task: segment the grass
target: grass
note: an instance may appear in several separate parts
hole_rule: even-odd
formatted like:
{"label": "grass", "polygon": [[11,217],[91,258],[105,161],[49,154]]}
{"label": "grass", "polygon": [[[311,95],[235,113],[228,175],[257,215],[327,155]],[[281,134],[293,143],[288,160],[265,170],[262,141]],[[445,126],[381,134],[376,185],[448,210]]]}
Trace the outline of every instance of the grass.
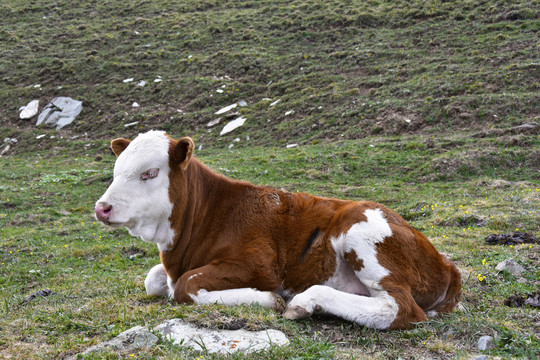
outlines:
{"label": "grass", "polygon": [[[289,334],[290,346],[253,354],[246,358],[338,358],[469,358],[482,353],[475,346],[480,335],[495,335],[495,347],[483,354],[505,358],[533,358],[540,353],[538,311],[529,307],[512,308],[502,305],[507,296],[535,292],[539,285],[539,245],[507,247],[486,245],[486,235],[518,231],[540,234],[540,140],[537,129],[525,130],[515,126],[539,121],[538,16],[533,3],[525,1],[317,1],[154,1],[148,2],[7,0],[0,3],[0,136],[18,139],[0,160],[0,358],[58,358],[70,356],[136,325],[154,326],[174,316],[211,328],[279,329]],[[94,222],[93,205],[111,181],[114,158],[106,144],[116,136],[132,137],[149,129],[163,129],[177,137],[189,135],[196,139],[196,157],[228,176],[267,185],[326,196],[379,201],[397,211],[432,240],[438,249],[454,260],[463,273],[463,306],[453,313],[405,331],[380,332],[331,318],[317,317],[303,321],[286,321],[273,311],[256,307],[184,306],[144,295],[144,274],[159,261],[157,247],[129,236],[125,230],[113,231]],[[55,96],[69,96],[83,101],[83,110],[74,123],[60,130],[33,127],[33,121],[18,120],[18,108],[37,98],[42,106]],[[118,355],[113,351],[87,358],[220,358],[173,345],[163,339],[156,348]],[[248,105],[234,109],[248,121],[229,135],[218,136],[223,124],[235,118],[222,117],[220,125],[207,127],[218,109],[244,99]],[[528,270],[520,277],[494,270],[497,263],[511,256]],[[26,297],[47,287],[56,294],[24,303]],[[136,127],[123,127],[138,120]],[[242,353],[228,358],[245,358]]]}
{"label": "grass", "polygon": [[[276,312],[256,307],[182,306],[145,295],[143,282],[147,270],[159,261],[156,247],[129,236],[125,230],[114,231],[96,224],[92,216],[93,203],[105,189],[111,178],[114,158],[101,140],[68,144],[70,155],[57,155],[46,158],[38,154],[2,158],[3,174],[1,202],[5,209],[0,215],[1,276],[0,293],[4,353],[52,358],[74,353],[136,325],[154,326],[167,318],[178,317],[206,326],[224,328],[241,326],[251,329],[278,328],[291,336],[290,347],[257,354],[252,357],[348,358],[367,355],[390,358],[403,353],[416,357],[465,357],[477,353],[476,342],[481,335],[498,335],[497,347],[489,353],[505,357],[530,356],[537,350],[537,309],[502,307],[502,301],[510,295],[531,293],[538,287],[538,245],[507,247],[485,245],[487,234],[518,231],[538,232],[540,190],[532,179],[527,180],[510,168],[493,169],[485,175],[482,157],[478,166],[470,169],[467,178],[457,173],[449,179],[433,181],[429,167],[413,171],[398,170],[408,161],[413,169],[416,163],[432,163],[440,154],[436,151],[419,150],[420,137],[395,138],[380,138],[288,149],[249,147],[234,150],[218,149],[201,151],[196,155],[210,165],[233,177],[286,188],[290,191],[309,191],[317,194],[352,199],[376,199],[394,208],[419,229],[428,235],[439,249],[450,256],[463,271],[463,308],[450,315],[435,319],[413,330],[394,332],[380,332],[333,319],[318,318],[297,322],[284,321]],[[528,269],[521,278],[495,271],[496,264],[510,256]],[[170,358],[178,351],[163,341],[155,350],[136,353],[141,357]],[[23,304],[24,297],[47,287],[58,294]],[[455,152],[455,158],[464,157],[476,140],[460,140]],[[399,151],[404,147],[415,148],[406,155]],[[440,138],[447,147],[456,140]],[[198,356],[183,348],[185,356]]]}

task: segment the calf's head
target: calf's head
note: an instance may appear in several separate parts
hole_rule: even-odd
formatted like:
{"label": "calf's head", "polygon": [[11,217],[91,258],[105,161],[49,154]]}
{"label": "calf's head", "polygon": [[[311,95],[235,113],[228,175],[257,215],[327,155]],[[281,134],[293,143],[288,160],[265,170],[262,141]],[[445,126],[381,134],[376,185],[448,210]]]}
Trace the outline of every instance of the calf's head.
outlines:
{"label": "calf's head", "polygon": [[111,142],[111,148],[118,158],[115,164],[113,182],[95,205],[95,216],[97,220],[114,227],[126,227],[132,236],[138,236],[147,241],[157,243],[161,250],[165,250],[173,241],[175,234],[169,219],[172,213],[176,200],[171,199],[170,191],[171,179],[176,182],[181,181],[186,181],[185,172],[188,167],[194,147],[193,142],[190,138],[183,138],[177,141],[170,138],[164,131],[150,131],[137,137],[132,141],[122,138],[116,139]]}

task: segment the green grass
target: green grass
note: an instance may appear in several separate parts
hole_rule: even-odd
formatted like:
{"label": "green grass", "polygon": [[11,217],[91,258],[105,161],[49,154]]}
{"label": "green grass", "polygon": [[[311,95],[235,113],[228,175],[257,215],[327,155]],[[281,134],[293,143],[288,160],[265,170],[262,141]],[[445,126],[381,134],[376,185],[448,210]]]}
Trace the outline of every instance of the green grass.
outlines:
{"label": "green grass", "polygon": [[[42,1],[5,0],[0,6],[0,142],[7,136],[18,140],[0,161],[0,357],[53,359],[72,355],[137,325],[152,327],[174,316],[211,328],[282,329],[291,339],[290,346],[253,354],[249,358],[279,359],[284,358],[468,358],[480,354],[475,345],[481,335],[496,336],[495,347],[484,354],[506,358],[533,358],[539,352],[538,309],[505,307],[502,302],[509,296],[538,290],[540,245],[510,247],[485,245],[487,234],[522,231],[540,235],[540,141],[538,129],[523,131],[515,126],[539,121],[538,1],[305,1]],[[303,321],[286,321],[273,311],[256,307],[186,306],[144,295],[144,276],[160,260],[155,246],[129,236],[125,230],[113,231],[94,222],[93,205],[111,181],[114,158],[107,145],[113,137],[130,137],[150,129],[164,129],[176,137],[190,135],[196,140],[196,157],[228,176],[267,185],[325,196],[378,201],[397,211],[432,240],[438,249],[454,260],[463,273],[463,306],[455,312],[406,331],[380,332],[331,318],[317,317]],[[83,101],[83,110],[74,123],[60,130],[33,127],[33,121],[18,120],[18,108],[37,98],[43,106],[55,96],[69,96]],[[248,119],[244,126],[225,136],[218,135],[227,118],[211,129],[206,126],[219,108],[244,99],[248,105],[234,110]],[[133,353],[137,358],[219,358],[171,345],[163,339],[156,348]],[[528,270],[520,277],[494,270],[497,263],[511,256]],[[46,287],[57,294],[23,303],[27,296]],[[119,358],[113,351],[88,358]],[[125,128],[123,124],[139,121],[136,127]],[[293,142],[300,147],[286,149]]]}
{"label": "green grass", "polygon": [[[389,358],[405,353],[414,356],[464,357],[476,353],[476,341],[481,334],[499,335],[497,347],[489,353],[505,357],[532,355],[538,348],[536,309],[502,307],[502,301],[510,295],[531,293],[538,287],[538,245],[510,247],[485,245],[484,239],[489,234],[519,230],[538,233],[540,188],[532,178],[535,172],[519,172],[514,168],[494,168],[486,175],[484,158],[478,158],[478,166],[470,168],[466,176],[456,172],[443,180],[431,179],[432,170],[419,164],[434,162],[442,154],[435,150],[422,149],[420,137],[378,138],[288,149],[249,147],[233,150],[212,149],[198,152],[197,156],[211,166],[233,177],[287,189],[343,198],[376,200],[391,206],[432,239],[439,250],[449,255],[463,271],[463,308],[454,313],[428,322],[413,330],[390,332],[378,332],[334,319],[318,318],[297,322],[286,321],[273,311],[255,307],[179,306],[165,300],[145,296],[144,275],[159,259],[156,247],[129,236],[125,230],[114,231],[96,224],[92,216],[93,204],[111,180],[114,159],[103,141],[69,143],[70,155],[58,154],[45,159],[42,155],[28,154],[1,159],[3,171],[0,201],[5,209],[0,214],[1,279],[0,283],[1,327],[5,336],[0,350],[22,357],[56,357],[76,352],[136,325],[154,326],[167,318],[178,317],[206,326],[226,328],[233,323],[252,329],[276,328],[285,331],[292,339],[289,347],[253,355],[253,358],[343,358],[363,356]],[[440,138],[446,149],[456,142],[460,145],[452,150],[455,158],[463,158],[472,145],[489,151],[489,138],[482,146],[475,140]],[[136,353],[141,357],[174,358],[178,350],[187,356],[199,357],[185,349],[179,350],[163,341],[155,350]],[[511,256],[528,269],[521,279],[495,270],[495,264]],[[42,288],[49,288],[58,294],[21,304],[25,297]],[[509,159],[519,155],[519,149],[508,149]],[[486,278],[480,282],[475,274],[480,274]],[[530,146],[538,147],[537,139]],[[141,254],[130,260],[131,254]]]}

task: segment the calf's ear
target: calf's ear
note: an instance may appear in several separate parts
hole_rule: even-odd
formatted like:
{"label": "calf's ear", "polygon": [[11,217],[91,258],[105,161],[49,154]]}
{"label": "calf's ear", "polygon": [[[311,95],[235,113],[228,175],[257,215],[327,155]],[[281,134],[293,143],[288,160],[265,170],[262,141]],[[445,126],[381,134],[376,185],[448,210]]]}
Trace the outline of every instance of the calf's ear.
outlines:
{"label": "calf's ear", "polygon": [[127,139],[123,138],[118,138],[111,141],[111,148],[117,157],[125,150],[130,143],[131,141]]}
{"label": "calf's ear", "polygon": [[188,137],[184,137],[179,140],[173,150],[173,160],[181,166],[182,170],[186,170],[192,155],[194,147],[194,143],[192,139]]}

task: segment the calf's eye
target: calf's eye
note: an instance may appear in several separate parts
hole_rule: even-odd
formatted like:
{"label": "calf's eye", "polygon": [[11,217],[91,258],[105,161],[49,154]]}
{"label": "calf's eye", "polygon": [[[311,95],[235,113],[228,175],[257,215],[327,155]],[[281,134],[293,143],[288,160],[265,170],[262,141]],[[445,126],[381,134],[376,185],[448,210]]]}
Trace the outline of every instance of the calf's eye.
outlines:
{"label": "calf's eye", "polygon": [[157,177],[158,173],[159,173],[159,169],[150,169],[141,174],[141,180],[144,181]]}

